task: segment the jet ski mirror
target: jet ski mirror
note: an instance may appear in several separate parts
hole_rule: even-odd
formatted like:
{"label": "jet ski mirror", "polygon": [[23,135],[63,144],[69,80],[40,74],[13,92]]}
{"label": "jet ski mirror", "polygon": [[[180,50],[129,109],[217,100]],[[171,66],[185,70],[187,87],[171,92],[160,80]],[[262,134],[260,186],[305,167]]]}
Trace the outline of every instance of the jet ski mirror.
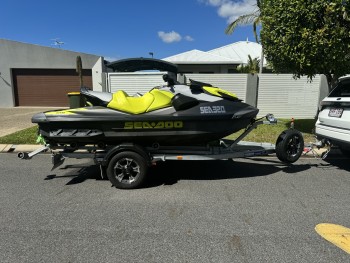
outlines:
{"label": "jet ski mirror", "polygon": [[168,74],[164,74],[163,77],[163,79],[166,83],[167,81],[167,86],[174,86],[175,84],[174,78],[173,80]]}

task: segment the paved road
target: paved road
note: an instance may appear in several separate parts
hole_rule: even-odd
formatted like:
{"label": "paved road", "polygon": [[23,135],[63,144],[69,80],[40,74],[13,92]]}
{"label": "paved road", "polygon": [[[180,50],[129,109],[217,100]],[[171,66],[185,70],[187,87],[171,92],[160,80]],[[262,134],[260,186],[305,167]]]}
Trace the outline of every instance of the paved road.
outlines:
{"label": "paved road", "polygon": [[50,172],[50,155],[38,155],[32,161],[17,160],[15,154],[0,154],[0,262],[231,262],[350,262],[350,255],[320,237],[313,228],[320,223],[336,223],[350,228],[350,172],[350,161],[345,159],[334,159],[327,162],[311,159],[303,159],[289,167],[281,164],[274,158],[247,160],[204,162],[169,162],[152,169],[147,188],[129,191],[113,189],[108,181],[99,179],[98,169],[86,160],[69,160],[57,171]]}

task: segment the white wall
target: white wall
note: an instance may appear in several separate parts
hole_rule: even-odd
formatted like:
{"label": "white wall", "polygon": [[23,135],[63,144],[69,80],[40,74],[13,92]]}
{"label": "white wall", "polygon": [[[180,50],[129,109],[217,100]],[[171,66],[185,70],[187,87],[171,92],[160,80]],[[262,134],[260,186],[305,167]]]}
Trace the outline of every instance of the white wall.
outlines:
{"label": "white wall", "polygon": [[241,99],[244,101],[246,100],[247,88],[247,75],[249,74],[185,74],[186,80],[189,84],[189,79],[191,79],[202,82],[208,83],[216,87],[220,87],[221,88],[229,91],[235,94]]}
{"label": "white wall", "polygon": [[105,90],[104,83],[105,83],[103,77],[105,70],[104,62],[104,58],[102,57],[100,57],[92,68],[92,74],[93,90],[96,91],[103,91]]}
{"label": "white wall", "polygon": [[143,94],[147,92],[153,88],[157,86],[162,86],[166,84],[163,79],[162,76],[168,72],[132,72],[122,73],[118,72],[116,73],[108,73],[108,78],[109,92],[113,93],[119,90],[123,90],[130,95],[137,93]]}
{"label": "white wall", "polygon": [[319,103],[326,94],[324,90],[329,90],[324,75],[316,75],[311,82],[305,76],[295,80],[291,74],[259,74],[259,76],[250,74],[185,74],[187,82],[189,78],[199,81],[206,82],[234,93],[245,102],[260,109],[258,116],[263,116],[269,113],[273,114],[279,118],[314,118],[317,113]]}
{"label": "white wall", "polygon": [[187,74],[195,74],[199,73],[201,74],[205,74],[205,72],[217,74],[220,73],[228,73],[229,69],[233,70],[237,68],[237,65],[231,64],[233,65],[228,65],[216,64],[218,65],[213,64],[209,64],[205,65],[201,64],[187,64],[185,65],[181,64],[177,64],[178,68],[178,72],[182,73],[183,72],[192,72]]}
{"label": "white wall", "polygon": [[[257,75],[247,74],[184,74],[186,82],[189,83],[189,79],[209,83],[214,86],[222,88],[234,93],[245,102],[249,104],[257,107],[260,111],[258,116],[263,116],[269,113],[273,114],[278,118],[314,118],[317,113],[319,102],[325,95],[322,90],[325,90],[326,81],[324,75],[316,75],[311,83],[305,76],[299,79],[294,79],[291,74],[261,74]],[[108,73],[109,91],[114,92],[118,90],[123,90],[132,95],[138,92],[143,94],[156,86],[160,86],[165,84],[162,79],[162,75],[166,72],[149,72],[145,73],[137,72],[135,73]]]}
{"label": "white wall", "polygon": [[294,79],[292,74],[259,74],[258,103],[258,108],[260,109],[259,116],[262,116],[271,113],[280,118],[314,118],[317,113],[319,101],[321,81],[321,75],[316,75],[311,83],[306,77],[302,77],[299,79]]}

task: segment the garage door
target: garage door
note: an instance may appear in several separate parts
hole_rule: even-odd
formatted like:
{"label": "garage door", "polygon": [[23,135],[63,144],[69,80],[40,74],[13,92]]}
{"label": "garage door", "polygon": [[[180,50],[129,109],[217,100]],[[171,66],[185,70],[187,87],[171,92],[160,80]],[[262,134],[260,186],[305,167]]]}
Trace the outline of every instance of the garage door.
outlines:
{"label": "garage door", "polygon": [[[68,106],[69,104],[67,94],[68,92],[79,91],[79,78],[75,70],[76,69],[12,69],[16,106]],[[91,70],[83,70],[83,78],[84,86],[92,88],[92,74]]]}

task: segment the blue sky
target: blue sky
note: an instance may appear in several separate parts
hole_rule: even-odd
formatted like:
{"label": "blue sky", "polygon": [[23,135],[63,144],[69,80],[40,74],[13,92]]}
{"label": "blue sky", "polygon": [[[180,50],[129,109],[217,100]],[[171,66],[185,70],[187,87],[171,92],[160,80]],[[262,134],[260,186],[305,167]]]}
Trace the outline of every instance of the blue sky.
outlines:
{"label": "blue sky", "polygon": [[256,7],[256,0],[136,0],[131,1],[119,0],[107,0],[103,1],[91,0],[60,0],[56,1],[48,0],[2,0],[0,22],[2,26],[0,32],[0,38],[53,47],[53,39],[57,38],[65,43],[61,48],[64,49],[103,56],[112,60],[133,57],[150,57],[149,52],[153,52],[155,58],[162,58],[194,49],[206,51],[241,40],[255,41],[252,31],[252,26],[243,26],[238,28],[233,35],[225,35],[224,30],[230,21],[240,15],[252,12]]}

